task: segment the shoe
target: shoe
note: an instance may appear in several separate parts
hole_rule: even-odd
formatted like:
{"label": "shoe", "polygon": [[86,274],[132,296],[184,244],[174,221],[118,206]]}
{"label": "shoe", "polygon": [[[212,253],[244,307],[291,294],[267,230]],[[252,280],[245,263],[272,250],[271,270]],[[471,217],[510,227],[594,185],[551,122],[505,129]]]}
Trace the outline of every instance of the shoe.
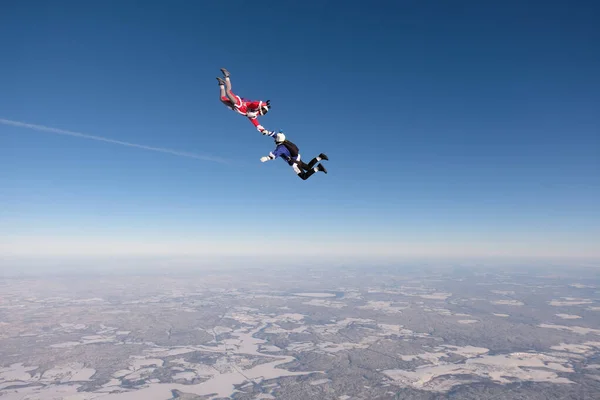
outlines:
{"label": "shoe", "polygon": [[327,170],[326,169],[322,164],[318,164],[317,167],[318,170],[324,172],[326,174],[327,174]]}
{"label": "shoe", "polygon": [[230,74],[228,70],[224,68],[222,68],[220,69],[223,74],[225,78],[230,77]]}
{"label": "shoe", "polygon": [[322,153],[319,156],[320,159],[321,157],[321,160],[329,160],[326,154]]}
{"label": "shoe", "polygon": [[225,82],[222,78],[218,77],[216,79],[218,80],[219,84],[219,86],[225,86]]}

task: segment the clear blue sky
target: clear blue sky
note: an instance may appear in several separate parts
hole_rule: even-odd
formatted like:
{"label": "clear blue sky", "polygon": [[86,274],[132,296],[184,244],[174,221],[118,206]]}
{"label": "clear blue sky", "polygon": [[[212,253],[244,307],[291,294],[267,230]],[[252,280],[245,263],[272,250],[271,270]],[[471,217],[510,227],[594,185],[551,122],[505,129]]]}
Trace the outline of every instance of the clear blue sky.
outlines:
{"label": "clear blue sky", "polygon": [[[469,252],[503,251],[527,253],[591,255],[600,236],[600,33],[597,2],[482,2],[382,1],[308,2],[108,1],[4,1],[0,15],[0,118],[84,133],[133,143],[225,158],[232,162],[223,164],[0,124],[0,232],[6,253],[13,247],[27,248],[29,241],[62,240],[67,248],[74,238],[91,243],[173,243],[201,241],[208,237],[231,250],[259,242],[267,253],[298,239],[304,247],[318,244],[345,252],[338,242],[349,240],[368,249],[420,246],[424,254],[442,254],[444,246]],[[302,182],[283,161],[259,162],[273,147],[272,139],[261,136],[246,119],[225,108],[218,100],[217,77],[222,66],[231,70],[234,92],[252,99],[271,99],[273,110],[260,121],[269,130],[283,129],[307,160],[323,151],[329,155],[327,176],[320,173]]]}

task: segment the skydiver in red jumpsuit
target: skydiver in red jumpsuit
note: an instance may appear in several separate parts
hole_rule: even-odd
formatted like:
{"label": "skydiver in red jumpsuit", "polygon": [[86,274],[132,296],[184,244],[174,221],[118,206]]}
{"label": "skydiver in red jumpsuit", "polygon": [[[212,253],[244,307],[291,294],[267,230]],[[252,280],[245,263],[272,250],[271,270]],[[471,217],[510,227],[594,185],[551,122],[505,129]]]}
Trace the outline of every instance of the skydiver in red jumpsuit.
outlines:
{"label": "skydiver in red jumpsuit", "polygon": [[220,100],[230,109],[242,115],[247,117],[260,133],[267,135],[271,133],[260,124],[257,117],[266,115],[271,107],[269,99],[266,102],[249,100],[241,97],[233,93],[231,88],[230,75],[229,71],[225,68],[221,68],[224,78],[217,77],[220,89]]}

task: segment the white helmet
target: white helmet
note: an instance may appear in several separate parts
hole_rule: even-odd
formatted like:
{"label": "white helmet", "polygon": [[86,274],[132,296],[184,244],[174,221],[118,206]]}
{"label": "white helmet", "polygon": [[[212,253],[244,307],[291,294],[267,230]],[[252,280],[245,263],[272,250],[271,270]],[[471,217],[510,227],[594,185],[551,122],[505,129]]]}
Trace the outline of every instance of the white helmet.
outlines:
{"label": "white helmet", "polygon": [[275,142],[278,144],[283,143],[286,139],[285,134],[281,132],[276,134]]}

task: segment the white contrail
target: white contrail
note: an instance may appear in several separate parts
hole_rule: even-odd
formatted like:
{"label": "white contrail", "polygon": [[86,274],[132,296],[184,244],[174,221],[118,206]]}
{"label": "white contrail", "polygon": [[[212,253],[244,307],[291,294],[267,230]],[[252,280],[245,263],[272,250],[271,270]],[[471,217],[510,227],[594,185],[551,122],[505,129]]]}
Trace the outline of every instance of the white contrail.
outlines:
{"label": "white contrail", "polygon": [[6,125],[17,127],[32,129],[33,130],[49,132],[94,140],[131,147],[171,154],[177,156],[192,158],[223,163],[227,163],[228,161],[219,157],[205,156],[187,152],[183,152],[164,148],[154,147],[143,145],[97,136],[81,133],[55,128],[16,121],[0,118],[0,123]]}

